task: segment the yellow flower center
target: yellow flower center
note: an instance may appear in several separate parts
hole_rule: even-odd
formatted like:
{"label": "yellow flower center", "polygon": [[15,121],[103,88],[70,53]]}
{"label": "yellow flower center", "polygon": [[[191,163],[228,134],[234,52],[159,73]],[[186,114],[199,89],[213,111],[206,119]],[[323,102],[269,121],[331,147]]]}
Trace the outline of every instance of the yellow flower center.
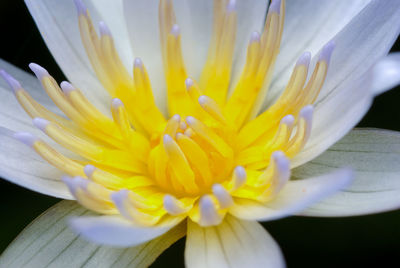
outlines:
{"label": "yellow flower center", "polygon": [[288,85],[276,102],[265,111],[261,111],[279,50],[283,28],[285,1],[276,0],[270,5],[263,32],[252,34],[248,47],[246,63],[237,83],[232,87],[231,76],[236,36],[237,16],[235,1],[215,0],[213,33],[206,63],[199,82],[188,77],[181,51],[181,34],[175,19],[172,1],[161,0],[159,8],[160,38],[167,89],[169,118],[165,118],[155,103],[149,78],[144,63],[138,58],[134,59],[133,78],[123,65],[116,51],[110,31],[104,23],[100,22],[100,35],[97,34],[89,15],[82,3],[78,1],[79,25],[83,43],[93,68],[98,78],[113,98],[111,105],[112,118],[103,114],[87,100],[80,90],[66,82],[61,83],[61,89],[44,68],[34,64],[29,65],[40,80],[47,93],[68,119],[54,114],[39,104],[15,81],[11,81],[20,104],[34,120],[34,124],[56,142],[76,154],[69,158],[43,141],[25,133],[17,133],[15,137],[29,144],[47,161],[69,175],[64,180],[77,200],[90,209],[107,214],[120,214],[138,224],[149,226],[172,220],[179,220],[187,216],[202,226],[219,224],[231,206],[243,199],[250,199],[265,203],[274,198],[290,177],[290,159],[302,149],[310,135],[313,105],[324,82],[333,45],[329,44],[324,47],[311,75],[307,79],[311,54],[306,52],[302,55],[295,66]]}

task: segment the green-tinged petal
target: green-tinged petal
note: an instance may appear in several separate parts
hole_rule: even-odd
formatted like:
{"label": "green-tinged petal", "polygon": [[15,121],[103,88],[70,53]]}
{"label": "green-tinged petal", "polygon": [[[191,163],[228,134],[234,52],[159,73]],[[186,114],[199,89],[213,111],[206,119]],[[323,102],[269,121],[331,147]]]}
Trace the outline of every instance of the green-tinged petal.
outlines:
{"label": "green-tinged petal", "polygon": [[188,230],[185,253],[185,263],[188,268],[217,268],[267,267],[276,268],[285,267],[284,259],[278,245],[260,224],[254,221],[248,221],[240,220],[231,216],[227,216],[221,224],[217,226],[204,228],[189,220],[188,223]]}
{"label": "green-tinged petal", "polygon": [[279,193],[275,199],[265,203],[258,202],[246,199],[235,199],[235,203],[230,209],[230,213],[239,218],[247,220],[251,220],[264,221],[273,220],[284,217],[297,214],[312,205],[332,195],[341,189],[345,188],[351,181],[353,177],[351,170],[345,169],[341,169],[330,173],[302,180],[289,181]]}
{"label": "green-tinged petal", "polygon": [[300,213],[301,215],[316,216],[348,216],[375,213],[400,208],[400,132],[374,129],[355,129],[319,157],[301,167],[294,169],[293,174],[296,178],[301,179],[327,172],[337,167],[346,166],[352,167],[355,171],[355,178],[352,184],[348,187],[340,191],[336,194],[312,206],[306,210]]}
{"label": "green-tinged petal", "polygon": [[67,219],[72,216],[90,215],[92,213],[85,209],[75,202],[71,201],[62,201],[48,210],[28,226],[13,242],[0,257],[0,267],[113,267],[148,267],[162,252],[179,239],[185,235],[186,229],[184,225],[180,225],[167,233],[149,242],[135,247],[125,248],[115,248],[97,245],[90,243],[79,237],[67,227]]}

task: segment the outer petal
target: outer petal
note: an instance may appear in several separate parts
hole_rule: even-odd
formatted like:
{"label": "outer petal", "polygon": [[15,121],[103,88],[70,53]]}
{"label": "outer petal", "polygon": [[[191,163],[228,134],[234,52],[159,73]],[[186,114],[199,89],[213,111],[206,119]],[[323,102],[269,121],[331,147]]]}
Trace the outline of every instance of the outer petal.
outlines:
{"label": "outer petal", "polygon": [[151,227],[146,227],[135,225],[131,222],[126,220],[119,216],[100,216],[98,217],[80,217],[71,219],[70,223],[72,228],[78,233],[88,240],[98,244],[102,244],[119,247],[135,246],[144,243],[162,235],[167,232],[182,220],[170,222],[169,224]]}
{"label": "outer petal", "polygon": [[180,238],[185,235],[185,228],[181,226],[172,230],[166,234],[150,242],[134,247],[121,249],[101,246],[87,242],[76,235],[67,227],[66,219],[71,216],[85,215],[90,213],[75,202],[69,201],[62,201],[48,210],[28,226],[13,242],[0,257],[0,266],[3,267],[112,267],[148,267],[163,251]]}
{"label": "outer petal", "polygon": [[212,268],[217,267],[221,268],[246,267],[271,267],[276,268],[285,267],[284,259],[278,245],[259,223],[250,221],[245,221],[237,219],[231,216],[227,216],[221,224],[217,226],[204,228],[189,220],[188,223],[188,230],[185,253],[185,263],[188,268]]}
{"label": "outer petal", "polygon": [[355,175],[355,179],[351,185],[331,197],[325,199],[300,213],[300,215],[319,216],[346,216],[367,214],[380,212],[400,208],[400,133],[392,131],[373,129],[355,129],[340,141],[319,157],[293,171],[293,176],[300,179],[310,176],[328,172],[338,166],[349,165],[356,170]]}
{"label": "outer petal", "polygon": [[239,218],[250,220],[264,221],[273,220],[284,217],[297,214],[311,205],[333,194],[339,190],[344,188],[350,183],[353,176],[351,170],[343,169],[329,174],[319,176],[302,180],[289,181],[276,198],[269,202],[265,203],[261,203],[245,199],[235,199],[235,205],[230,209],[230,213]]}
{"label": "outer petal", "polygon": [[[124,0],[124,10],[134,54],[143,59],[144,63],[149,70],[149,74],[155,94],[156,101],[159,107],[166,112],[166,90],[159,37],[158,12],[159,0]],[[178,23],[181,29],[182,35],[182,47],[186,65],[190,76],[198,78],[207,57],[207,53],[212,30],[213,12],[213,0],[208,0],[198,1],[174,0],[174,8]],[[245,54],[246,46],[252,31],[260,31],[262,27],[266,11],[267,1],[263,0],[237,0],[238,13],[237,56],[236,61],[242,60]],[[237,72],[241,67],[239,63]]]}
{"label": "outer petal", "polygon": [[371,0],[355,0],[351,1],[341,0],[337,1],[325,0],[305,0],[301,1],[293,0],[286,0],[286,16],[281,49],[277,61],[268,97],[266,101],[270,104],[280,91],[285,87],[297,58],[305,51],[310,51],[313,55],[317,53],[323,45],[333,37],[349,23]]}
{"label": "outer petal", "polygon": [[[105,90],[96,77],[91,67],[81,42],[78,24],[77,12],[75,7],[73,1],[59,1],[45,0],[41,1],[29,0],[25,0],[26,4],[38,27],[49,49],[66,76],[74,85],[80,88],[89,99],[100,109],[104,111],[109,111],[109,98]],[[101,15],[95,10],[90,10],[94,21],[100,21]],[[114,19],[118,20],[122,15]]]}
{"label": "outer petal", "polygon": [[61,180],[62,172],[49,164],[28,147],[12,137],[13,132],[1,127],[0,128],[0,177],[16,184],[27,188],[31,190],[52,196],[65,199],[73,199],[73,198],[65,185]]}
{"label": "outer petal", "polygon": [[397,53],[392,53],[387,56],[377,63],[373,70],[374,72],[374,77],[373,81],[372,90],[376,95],[380,94],[400,84],[400,52],[395,52]]}
{"label": "outer petal", "polygon": [[321,153],[347,133],[358,122],[368,109],[373,95],[371,87],[377,73],[373,71],[368,72],[382,57],[386,55],[400,32],[400,6],[398,1],[394,0],[386,1],[373,1],[356,16],[335,38],[336,48],[330,66],[327,79],[315,105],[315,117],[313,121],[313,127],[310,139],[303,151],[294,159],[294,167],[307,162]]}

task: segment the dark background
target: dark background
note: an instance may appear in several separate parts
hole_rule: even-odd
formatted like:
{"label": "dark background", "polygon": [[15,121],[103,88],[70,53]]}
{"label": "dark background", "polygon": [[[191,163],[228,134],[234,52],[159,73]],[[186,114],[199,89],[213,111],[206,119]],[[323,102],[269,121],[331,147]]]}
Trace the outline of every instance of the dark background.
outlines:
{"label": "dark background", "polygon": [[[396,211],[377,215],[340,218],[320,218],[292,217],[263,224],[281,246],[289,267],[392,267],[399,267],[400,247],[400,211]],[[0,0],[1,45],[0,57],[29,72],[28,64],[33,61],[45,66],[55,77],[59,81],[63,80],[64,76],[44,44],[36,27],[22,0]],[[0,252],[2,252],[18,233],[37,216],[60,200],[33,192],[4,181],[0,179]],[[399,88],[383,94],[375,99],[373,106],[358,126],[364,127],[373,127],[389,129],[400,131],[400,92]],[[158,258],[152,267],[183,267],[183,260],[184,240],[180,240]],[[400,44],[399,39],[392,51],[400,51]]]}

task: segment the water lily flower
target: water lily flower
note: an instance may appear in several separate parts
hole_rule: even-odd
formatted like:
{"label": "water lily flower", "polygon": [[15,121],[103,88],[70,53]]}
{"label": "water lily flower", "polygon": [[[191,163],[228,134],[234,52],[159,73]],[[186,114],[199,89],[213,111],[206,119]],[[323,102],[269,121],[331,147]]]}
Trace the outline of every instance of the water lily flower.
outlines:
{"label": "water lily flower", "polygon": [[[202,1],[162,0],[75,1],[75,8],[72,1],[26,0],[27,5],[53,55],[70,81],[58,84],[45,68],[33,63],[29,66],[39,81],[5,62],[1,62],[1,74],[8,85],[1,84],[0,175],[10,181],[32,190],[55,197],[77,201],[63,201],[43,214],[15,240],[2,256],[0,263],[3,267],[38,266],[122,266],[147,267],[164,250],[186,234],[185,262],[187,267],[285,267],[278,244],[257,221],[269,221],[292,215],[328,217],[369,214],[399,208],[400,133],[375,129],[352,129],[367,111],[374,96],[400,83],[400,54],[387,54],[400,32],[400,4],[398,0],[318,1],[273,0],[269,5],[266,0],[206,0]],[[66,228],[67,218],[75,234]]]}

